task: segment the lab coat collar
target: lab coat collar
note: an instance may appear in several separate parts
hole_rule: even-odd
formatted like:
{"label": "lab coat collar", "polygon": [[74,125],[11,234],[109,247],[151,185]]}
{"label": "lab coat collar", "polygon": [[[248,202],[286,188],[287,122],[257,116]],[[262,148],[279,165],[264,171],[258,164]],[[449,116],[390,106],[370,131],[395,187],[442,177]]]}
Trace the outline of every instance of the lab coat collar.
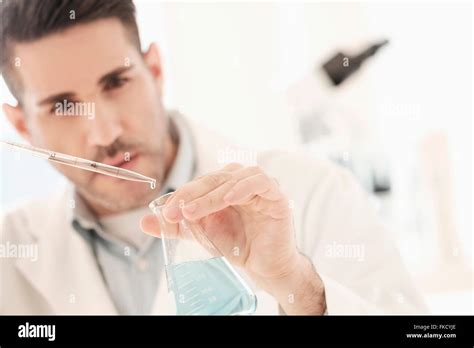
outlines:
{"label": "lab coat collar", "polygon": [[[16,262],[16,266],[37,290],[47,301],[52,308],[52,313],[65,314],[115,314],[116,310],[109,296],[96,262],[92,251],[84,240],[72,228],[70,220],[66,220],[66,212],[69,207],[67,203],[67,189],[64,189],[50,200],[51,204],[40,211],[35,209],[30,209],[30,214],[42,213],[42,216],[30,216],[31,220],[35,222],[36,240],[38,247],[38,257],[36,263],[24,258],[19,258]],[[50,219],[47,215],[53,215]]]}
{"label": "lab coat collar", "polygon": [[167,193],[170,189],[174,190],[188,182],[193,178],[195,173],[196,159],[195,146],[193,136],[188,125],[181,114],[177,111],[170,111],[169,114],[170,118],[170,122],[173,122],[179,135],[179,144],[174,162],[170,171],[163,185],[161,194]]}

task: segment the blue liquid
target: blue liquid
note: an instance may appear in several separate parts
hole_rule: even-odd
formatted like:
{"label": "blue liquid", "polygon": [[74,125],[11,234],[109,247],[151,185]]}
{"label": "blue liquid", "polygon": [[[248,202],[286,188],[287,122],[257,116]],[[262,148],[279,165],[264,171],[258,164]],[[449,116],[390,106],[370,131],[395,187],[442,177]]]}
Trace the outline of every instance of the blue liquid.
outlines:
{"label": "blue liquid", "polygon": [[169,265],[166,267],[171,290],[174,294],[178,315],[220,315],[243,314],[250,314],[254,312],[256,308],[256,297],[247,287],[243,282],[238,274],[230,268],[227,261],[222,257],[205,260],[184,262],[179,264]]}

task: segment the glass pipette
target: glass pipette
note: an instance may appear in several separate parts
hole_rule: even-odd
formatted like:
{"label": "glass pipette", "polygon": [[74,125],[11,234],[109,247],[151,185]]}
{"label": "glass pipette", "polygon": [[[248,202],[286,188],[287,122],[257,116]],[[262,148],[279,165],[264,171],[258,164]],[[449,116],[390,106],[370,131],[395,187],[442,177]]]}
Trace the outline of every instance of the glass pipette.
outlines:
{"label": "glass pipette", "polygon": [[133,171],[97,162],[92,161],[78,157],[68,155],[53,151],[13,142],[0,140],[1,144],[6,145],[12,148],[28,152],[32,154],[49,160],[53,162],[70,166],[110,176],[126,180],[150,183],[150,188],[155,189],[156,185],[156,180]]}

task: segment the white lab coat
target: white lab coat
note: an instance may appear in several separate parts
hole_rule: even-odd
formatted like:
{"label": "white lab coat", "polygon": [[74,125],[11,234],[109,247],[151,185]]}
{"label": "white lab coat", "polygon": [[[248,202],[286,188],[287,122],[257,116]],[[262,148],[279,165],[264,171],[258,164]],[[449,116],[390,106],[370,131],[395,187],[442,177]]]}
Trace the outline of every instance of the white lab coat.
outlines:
{"label": "white lab coat", "polygon": [[[327,314],[425,313],[426,309],[399,257],[398,253],[374,212],[367,196],[348,172],[325,161],[318,161],[305,156],[279,152],[270,152],[258,154],[258,164],[269,174],[277,179],[282,189],[293,203],[294,221],[298,248],[311,259],[325,285]],[[28,245],[38,243],[38,258],[36,262],[26,258],[0,258],[0,314],[117,314],[116,310],[96,264],[92,251],[80,235],[72,228],[67,211],[70,207],[65,189],[44,200],[34,201],[2,213],[0,242],[4,244]],[[187,121],[196,147],[198,176],[223,167],[222,158],[218,152],[223,149],[229,150],[232,146],[218,136]],[[164,272],[162,272],[152,314],[174,314],[174,302],[167,292]],[[255,289],[258,300],[257,314],[279,314],[278,303],[265,292]],[[356,257],[350,253],[358,249]]]}

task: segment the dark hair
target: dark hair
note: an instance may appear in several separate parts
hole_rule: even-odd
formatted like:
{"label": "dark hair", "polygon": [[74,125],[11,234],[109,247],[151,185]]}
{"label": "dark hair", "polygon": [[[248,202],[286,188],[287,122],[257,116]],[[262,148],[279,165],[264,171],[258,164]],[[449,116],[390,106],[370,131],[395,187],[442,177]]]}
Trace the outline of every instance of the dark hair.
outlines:
{"label": "dark hair", "polygon": [[19,100],[20,81],[14,80],[12,68],[14,62],[11,56],[12,44],[37,40],[47,35],[65,30],[77,24],[82,24],[105,18],[117,18],[124,25],[131,37],[132,42],[140,49],[140,41],[135,16],[135,6],[131,0],[3,0],[0,4],[0,70],[11,92]]}

